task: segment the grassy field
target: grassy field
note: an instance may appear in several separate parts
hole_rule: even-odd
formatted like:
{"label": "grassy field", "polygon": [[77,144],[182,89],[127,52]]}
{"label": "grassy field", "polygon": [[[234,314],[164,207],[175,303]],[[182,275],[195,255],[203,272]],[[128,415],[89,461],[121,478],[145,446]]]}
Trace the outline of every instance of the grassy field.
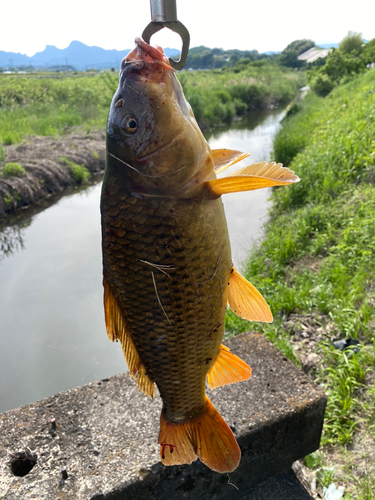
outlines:
{"label": "grassy field", "polygon": [[[92,74],[81,73],[73,74],[0,75],[0,144],[18,144],[26,135],[58,136],[69,130],[74,126],[89,130],[93,128],[104,127],[112,97],[118,85],[118,75],[114,73]],[[296,73],[270,65],[258,67],[250,64],[229,70],[219,70],[188,72],[183,72],[178,75],[199,122],[204,127],[230,122],[235,116],[242,115],[250,110],[276,107],[293,99],[299,86],[304,84],[304,74]]]}
{"label": "grassy field", "polygon": [[[375,70],[370,70],[366,74],[338,87],[325,99],[309,94],[294,114],[284,120],[284,125],[274,144],[276,160],[285,163],[301,177],[301,183],[290,187],[277,189],[273,196],[273,207],[265,238],[253,251],[246,262],[246,276],[262,293],[270,305],[275,317],[274,324],[258,326],[289,358],[310,372],[328,395],[328,401],[321,450],[306,459],[306,463],[316,474],[321,486],[326,486],[332,482],[346,486],[345,500],[371,500],[375,484],[375,340],[374,336],[375,280]],[[360,341],[359,351],[347,350],[342,352],[332,345],[333,340],[350,338]],[[248,330],[248,324],[229,314],[227,329],[232,333]]]}
{"label": "grassy field", "polygon": [[116,87],[116,83],[102,75],[93,75],[87,76],[83,73],[71,76],[51,74],[37,75],[0,75],[0,144],[13,144],[21,142],[26,135],[57,136],[63,134],[73,126],[83,126],[87,131],[92,127],[104,127],[113,91],[111,87]]}

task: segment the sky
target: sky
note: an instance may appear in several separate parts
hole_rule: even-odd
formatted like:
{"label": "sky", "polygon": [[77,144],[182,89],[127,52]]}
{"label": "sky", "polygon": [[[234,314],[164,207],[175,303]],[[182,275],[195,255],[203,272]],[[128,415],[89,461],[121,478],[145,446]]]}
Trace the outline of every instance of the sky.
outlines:
{"label": "sky", "polygon": [[[358,0],[354,3],[340,0],[315,0],[309,3],[295,0],[230,0],[176,0],[178,18],[189,30],[191,38],[190,48],[201,45],[226,49],[257,50],[261,52],[282,50],[293,40],[308,38],[318,43],[339,42],[351,31],[362,33],[363,38],[370,40],[375,37],[375,0]],[[149,0],[115,0],[95,2],[84,0],[67,0],[60,2],[49,0],[20,0],[12,2],[3,2],[1,7],[0,50],[23,53],[31,56],[43,50],[46,45],[53,45],[61,49],[67,47],[74,39],[91,46],[95,45],[107,49],[128,49],[134,47],[134,37],[140,36],[151,19]],[[151,38],[151,43],[173,48],[181,48],[180,37],[166,28]]]}

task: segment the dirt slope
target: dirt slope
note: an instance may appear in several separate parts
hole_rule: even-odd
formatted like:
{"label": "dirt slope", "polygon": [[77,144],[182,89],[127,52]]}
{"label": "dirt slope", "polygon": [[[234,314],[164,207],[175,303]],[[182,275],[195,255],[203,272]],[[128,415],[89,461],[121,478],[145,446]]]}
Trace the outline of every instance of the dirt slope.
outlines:
{"label": "dirt slope", "polygon": [[27,173],[22,176],[4,175],[4,165],[0,165],[0,219],[4,220],[10,215],[19,210],[38,203],[47,198],[79,183],[74,176],[70,167],[66,163],[66,159],[76,164],[85,166],[93,174],[104,172],[105,160],[105,131],[87,133],[79,132],[73,133],[57,139],[49,137],[31,137],[21,144],[13,146],[4,146],[5,156],[5,164],[13,162],[21,165]]}

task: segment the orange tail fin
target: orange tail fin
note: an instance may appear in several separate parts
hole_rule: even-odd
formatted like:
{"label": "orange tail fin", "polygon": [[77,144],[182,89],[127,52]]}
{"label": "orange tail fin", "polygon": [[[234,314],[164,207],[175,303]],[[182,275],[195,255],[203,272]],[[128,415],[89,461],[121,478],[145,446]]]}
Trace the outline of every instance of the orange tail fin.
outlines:
{"label": "orange tail fin", "polygon": [[231,472],[236,469],[239,464],[241,452],[236,440],[231,430],[224,420],[214,407],[207,397],[205,412],[200,416],[188,422],[180,424],[168,423],[164,418],[162,413],[161,418],[161,425],[159,437],[160,452],[163,465],[171,465],[190,464],[198,458],[210,468],[215,471],[222,473]]}

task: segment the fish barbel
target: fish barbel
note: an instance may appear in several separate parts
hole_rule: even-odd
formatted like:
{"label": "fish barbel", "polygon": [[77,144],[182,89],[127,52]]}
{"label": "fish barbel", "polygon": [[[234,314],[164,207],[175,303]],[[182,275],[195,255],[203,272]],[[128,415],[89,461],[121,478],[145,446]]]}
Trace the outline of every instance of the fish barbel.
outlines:
{"label": "fish barbel", "polygon": [[239,274],[232,264],[227,227],[221,198],[222,194],[293,183],[300,179],[280,164],[261,162],[244,168],[225,178],[217,179],[215,174],[249,155],[225,149],[211,151],[199,128],[181,87],[161,48],[153,48],[138,37],[135,49],[123,60],[118,87],[111,104],[107,127],[107,160],[101,200],[103,251],[104,300],[107,331],[111,341],[120,339],[131,376],[136,377],[139,388],[147,395],[155,397],[155,383],[163,401],[159,439],[162,462],[167,465],[190,463],[198,458],[217,472],[230,472],[236,468],[240,460],[240,450],[231,430],[205,395],[206,379],[212,388],[248,379],[251,375],[251,368],[221,344],[227,304],[243,319],[271,322],[273,317],[262,295]]}

